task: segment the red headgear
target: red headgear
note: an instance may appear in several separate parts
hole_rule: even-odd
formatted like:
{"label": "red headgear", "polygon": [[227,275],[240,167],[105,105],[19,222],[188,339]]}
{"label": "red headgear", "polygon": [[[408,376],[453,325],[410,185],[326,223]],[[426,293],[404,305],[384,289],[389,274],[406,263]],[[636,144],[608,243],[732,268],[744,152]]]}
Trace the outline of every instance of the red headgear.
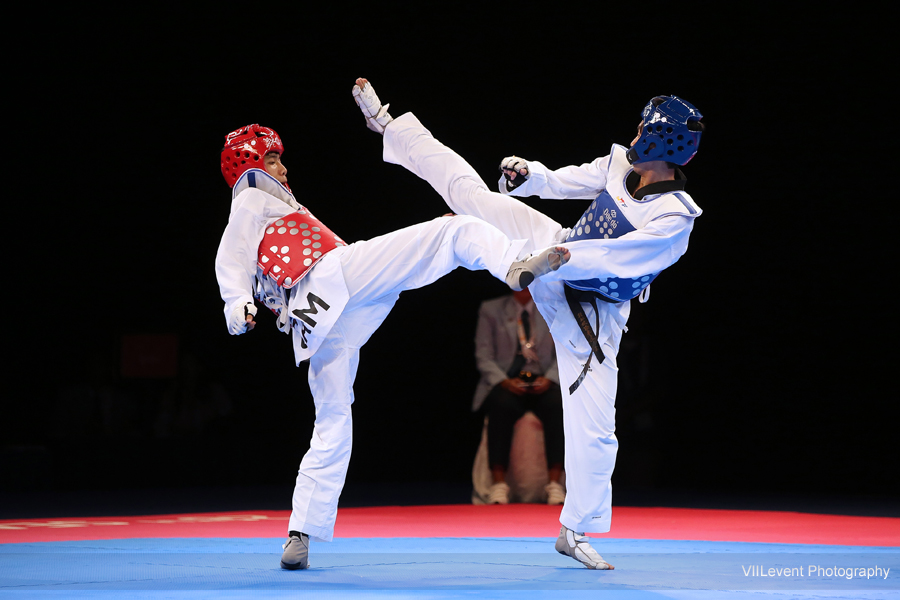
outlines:
{"label": "red headgear", "polygon": [[274,130],[257,124],[252,124],[238,129],[226,135],[226,142],[221,154],[221,170],[229,186],[233,187],[242,174],[253,167],[265,170],[263,159],[268,152],[277,152],[283,155],[284,147],[280,138]]}

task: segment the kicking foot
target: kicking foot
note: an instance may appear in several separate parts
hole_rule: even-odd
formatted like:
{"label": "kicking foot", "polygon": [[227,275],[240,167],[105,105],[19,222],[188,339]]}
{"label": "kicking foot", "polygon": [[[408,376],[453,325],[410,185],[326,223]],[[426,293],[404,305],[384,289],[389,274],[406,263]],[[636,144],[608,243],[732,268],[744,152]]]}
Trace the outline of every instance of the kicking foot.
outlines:
{"label": "kicking foot", "polygon": [[614,566],[606,562],[591,546],[587,537],[582,533],[576,533],[562,525],[559,537],[556,542],[555,549],[560,553],[571,557],[580,562],[591,569],[602,570],[613,570]]}
{"label": "kicking foot", "polygon": [[530,256],[524,260],[513,262],[506,276],[506,282],[513,291],[520,291],[527,287],[536,279],[552,271],[556,271],[570,260],[570,252],[566,247],[556,246],[547,249],[536,255]]}
{"label": "kicking foot", "polygon": [[308,556],[309,552],[309,536],[303,533],[297,534],[291,531],[291,535],[283,546],[283,553],[281,559],[281,567],[288,570],[307,569],[309,566]]}
{"label": "kicking foot", "polygon": [[368,128],[383,135],[385,127],[393,120],[387,111],[389,104],[382,105],[371,84],[365,78],[358,78],[353,88],[352,92],[354,99],[361,110],[366,120]]}

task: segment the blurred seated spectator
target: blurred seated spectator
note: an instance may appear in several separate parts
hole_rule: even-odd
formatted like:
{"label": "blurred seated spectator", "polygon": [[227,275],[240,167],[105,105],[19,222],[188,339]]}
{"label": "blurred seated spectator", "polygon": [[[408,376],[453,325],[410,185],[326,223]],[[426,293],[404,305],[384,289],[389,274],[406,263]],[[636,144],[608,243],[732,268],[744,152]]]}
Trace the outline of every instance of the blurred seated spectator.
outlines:
{"label": "blurred seated spectator", "polygon": [[545,501],[550,504],[562,504],[565,498],[563,466],[564,454],[562,403],[554,345],[546,323],[535,308],[529,289],[483,302],[480,308],[476,336],[476,362],[481,375],[473,400],[473,410],[484,414],[486,423],[480,452],[473,468],[473,503],[505,504],[511,501]]}

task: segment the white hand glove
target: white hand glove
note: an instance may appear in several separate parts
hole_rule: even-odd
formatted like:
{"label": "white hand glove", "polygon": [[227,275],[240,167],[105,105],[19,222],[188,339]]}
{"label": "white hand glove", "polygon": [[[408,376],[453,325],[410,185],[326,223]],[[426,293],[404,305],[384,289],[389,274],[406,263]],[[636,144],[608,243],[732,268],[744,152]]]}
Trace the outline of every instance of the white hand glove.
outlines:
{"label": "white hand glove", "polygon": [[[257,307],[252,303],[248,302],[235,308],[232,312],[228,327],[230,335],[240,335],[255,327],[255,323],[252,319],[257,313]],[[252,317],[248,322],[247,317]]]}
{"label": "white hand glove", "polygon": [[526,160],[522,158],[514,156],[503,158],[499,167],[507,181],[506,182],[507,191],[511,191],[523,184],[527,179],[529,175],[528,165]]}
{"label": "white hand glove", "polygon": [[365,78],[358,78],[353,88],[352,93],[354,99],[361,110],[366,120],[367,126],[370,130],[383,134],[385,127],[393,120],[387,111],[389,104],[382,105],[371,84]]}

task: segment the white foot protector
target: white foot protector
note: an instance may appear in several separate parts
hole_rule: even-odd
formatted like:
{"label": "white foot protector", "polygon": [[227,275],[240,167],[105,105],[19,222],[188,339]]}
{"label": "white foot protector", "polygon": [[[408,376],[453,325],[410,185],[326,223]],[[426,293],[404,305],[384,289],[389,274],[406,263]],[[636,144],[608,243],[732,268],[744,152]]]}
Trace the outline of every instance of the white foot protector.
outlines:
{"label": "white foot protector", "polygon": [[358,78],[353,88],[352,92],[354,99],[361,110],[366,120],[368,128],[383,135],[385,127],[393,120],[387,111],[389,104],[382,105],[371,84],[365,78]]}
{"label": "white foot protector", "polygon": [[567,248],[560,246],[555,246],[546,249],[521,261],[513,262],[506,276],[506,282],[513,291],[520,291],[528,286],[536,279],[552,271],[556,271],[570,260],[570,252]]}
{"label": "white foot protector", "polygon": [[281,567],[288,570],[309,569],[309,536],[302,533],[298,536],[293,534],[282,546],[283,552],[281,559]]}
{"label": "white foot protector", "polygon": [[614,570],[614,566],[606,562],[591,546],[589,542],[589,538],[582,533],[577,533],[563,526],[560,528],[560,534],[555,545],[555,549],[560,553],[571,557],[580,562],[591,569],[602,570]]}

